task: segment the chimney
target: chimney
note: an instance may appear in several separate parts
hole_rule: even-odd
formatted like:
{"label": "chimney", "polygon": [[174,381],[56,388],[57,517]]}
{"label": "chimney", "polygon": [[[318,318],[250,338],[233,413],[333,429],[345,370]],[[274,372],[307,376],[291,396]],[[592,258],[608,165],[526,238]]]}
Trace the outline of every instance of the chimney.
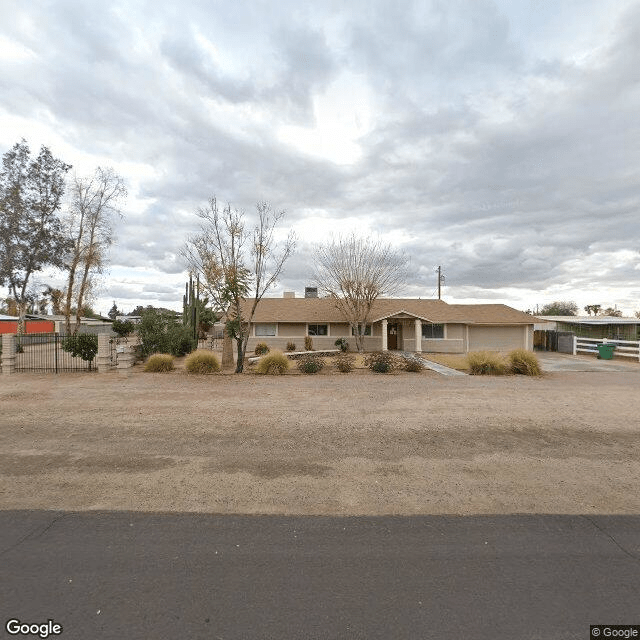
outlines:
{"label": "chimney", "polygon": [[317,287],[305,287],[305,298],[317,298],[318,296],[318,292]]}
{"label": "chimney", "polygon": [[291,291],[287,291],[283,292],[283,298],[289,299],[294,298],[295,298],[295,292]]}

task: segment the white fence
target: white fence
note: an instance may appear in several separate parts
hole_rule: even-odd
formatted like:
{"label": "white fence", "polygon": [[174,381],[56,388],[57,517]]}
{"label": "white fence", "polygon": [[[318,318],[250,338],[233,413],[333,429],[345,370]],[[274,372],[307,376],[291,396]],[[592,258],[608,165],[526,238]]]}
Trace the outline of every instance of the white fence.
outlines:
{"label": "white fence", "polygon": [[600,339],[586,338],[573,336],[573,354],[582,353],[598,353],[597,346],[603,344],[615,345],[614,355],[619,356],[630,357],[640,361],[640,341],[633,341],[606,339]]}

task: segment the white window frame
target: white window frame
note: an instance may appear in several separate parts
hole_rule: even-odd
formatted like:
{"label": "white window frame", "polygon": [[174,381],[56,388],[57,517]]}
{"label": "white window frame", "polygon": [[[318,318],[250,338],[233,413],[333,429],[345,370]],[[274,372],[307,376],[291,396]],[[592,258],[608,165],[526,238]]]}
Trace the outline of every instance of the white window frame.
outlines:
{"label": "white window frame", "polygon": [[[421,340],[435,340],[446,339],[446,324],[442,323],[428,323],[424,322],[420,325],[422,326],[421,331]],[[424,335],[424,326],[432,326],[430,327],[438,326],[442,326],[442,338],[429,337]]]}
{"label": "white window frame", "polygon": [[[316,337],[329,337],[330,335],[330,327],[329,323],[308,323],[307,326],[307,336]],[[309,331],[309,327],[311,326],[326,326],[327,328],[327,333],[325,334],[310,334]]]}
{"label": "white window frame", "polygon": [[[254,337],[274,337],[278,335],[277,323],[256,323],[254,327]],[[273,330],[273,333],[267,332],[263,333],[259,333],[259,329],[268,328],[270,329],[272,326]]]}

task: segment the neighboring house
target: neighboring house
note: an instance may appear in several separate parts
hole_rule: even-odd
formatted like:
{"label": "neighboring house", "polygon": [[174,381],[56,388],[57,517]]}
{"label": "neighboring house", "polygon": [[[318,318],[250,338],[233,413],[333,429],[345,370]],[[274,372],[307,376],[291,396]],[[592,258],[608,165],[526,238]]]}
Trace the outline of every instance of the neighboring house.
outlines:
{"label": "neighboring house", "polygon": [[[508,351],[517,348],[533,350],[533,329],[535,320],[532,316],[502,304],[478,304],[474,305],[448,304],[440,300],[424,299],[379,299],[374,304],[364,343],[365,350],[399,350],[415,352],[450,353],[463,353],[480,350]],[[354,351],[355,343],[351,328],[331,298],[295,298],[288,294],[282,298],[263,298],[258,305],[250,328],[249,351],[253,351],[257,342],[265,342],[272,348],[286,349],[287,342],[293,342],[300,351],[304,348],[304,337],[312,336],[314,349],[335,349],[335,340],[345,337]]]}
{"label": "neighboring house", "polygon": [[[85,333],[99,334],[104,333],[111,333],[111,328],[112,320],[109,318],[96,318],[80,317],[80,332]],[[65,330],[65,316],[60,314],[58,315],[28,315],[27,317],[52,323],[53,327],[50,331],[62,334],[66,333]],[[71,322],[72,327],[75,326],[75,316],[72,315]]]}
{"label": "neighboring house", "polygon": [[[25,320],[25,333],[49,333],[53,332],[55,328],[53,322],[45,320],[31,318],[27,317]],[[0,315],[0,334],[8,333],[13,334],[17,334],[18,321],[18,317],[4,315]]]}
{"label": "neighboring house", "polygon": [[636,341],[640,339],[640,319],[606,316],[537,316],[535,320],[535,330],[565,332],[573,332],[577,337],[590,338],[605,338],[613,340],[625,340]]}

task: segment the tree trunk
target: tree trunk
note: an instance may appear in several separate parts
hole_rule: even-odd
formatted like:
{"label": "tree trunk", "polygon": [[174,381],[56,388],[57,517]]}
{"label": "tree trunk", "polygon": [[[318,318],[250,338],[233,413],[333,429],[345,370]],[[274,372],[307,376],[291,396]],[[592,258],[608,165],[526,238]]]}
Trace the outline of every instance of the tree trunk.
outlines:
{"label": "tree trunk", "polygon": [[244,364],[244,342],[242,338],[236,338],[237,346],[237,360],[235,373],[242,373]]}
{"label": "tree trunk", "polygon": [[225,330],[223,339],[222,356],[222,367],[232,367],[234,363],[233,356],[233,345],[231,336],[229,336]]}

